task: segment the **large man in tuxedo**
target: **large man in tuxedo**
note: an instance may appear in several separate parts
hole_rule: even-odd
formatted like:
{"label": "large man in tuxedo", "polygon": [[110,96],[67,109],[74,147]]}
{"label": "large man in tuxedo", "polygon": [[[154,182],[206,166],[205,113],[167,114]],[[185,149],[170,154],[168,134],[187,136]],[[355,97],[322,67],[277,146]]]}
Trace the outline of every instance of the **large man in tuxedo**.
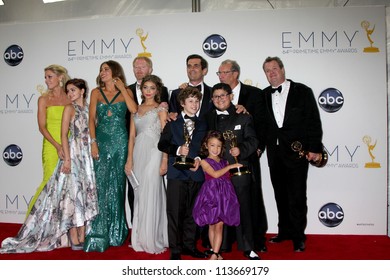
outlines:
{"label": "large man in tuxedo", "polygon": [[[305,243],[306,237],[304,232],[307,224],[307,198],[306,194],[307,188],[308,161],[317,161],[320,157],[323,148],[322,141],[322,127],[318,108],[312,90],[304,84],[285,79],[285,68],[279,57],[267,57],[263,64],[263,69],[270,84],[264,91],[264,100],[262,110],[261,123],[263,127],[261,131],[263,135],[260,139],[262,147],[266,146],[270,175],[274,191],[278,214],[278,235],[271,238],[270,242],[277,243],[287,240],[292,240],[295,253],[305,251]],[[296,152],[291,149],[291,144],[295,141],[299,141],[303,145],[303,149],[309,153],[305,157],[299,158]]]}
{"label": "large man in tuxedo", "polygon": [[[204,83],[204,78],[208,72],[208,62],[201,56],[197,54],[192,54],[187,57],[186,62],[187,75],[189,80],[187,85],[190,86],[197,87],[202,94],[202,98],[200,101],[200,109],[196,114],[199,118],[203,118],[208,111],[213,108],[213,104],[211,100],[211,87]],[[181,90],[180,88],[172,91],[170,98],[169,105],[170,117],[174,119],[181,111],[181,107],[177,97]]]}
{"label": "large man in tuxedo", "polygon": [[[239,81],[240,75],[240,66],[236,61],[228,59],[222,62],[219,67],[217,74],[219,78],[220,82],[228,84],[232,90],[232,103],[235,105],[242,105],[252,116],[257,137],[260,138],[260,112],[262,97],[262,90],[256,87],[245,84]],[[253,224],[253,232],[256,251],[264,252],[268,250],[265,244],[266,239],[265,235],[267,231],[268,227],[266,212],[264,204],[261,179],[260,157],[264,149],[257,148],[257,153],[253,154],[251,158],[251,163],[253,168],[252,175],[255,183],[251,185],[251,204]],[[224,248],[228,250],[231,248]]]}
{"label": "large man in tuxedo", "polygon": [[[136,82],[127,87],[133,92],[134,99],[137,105],[142,104],[142,92],[140,88],[141,83],[143,78],[148,75],[152,74],[153,70],[153,64],[151,59],[147,57],[136,57],[133,61],[133,72],[136,79]],[[128,201],[131,212],[131,218],[130,216],[131,223],[133,219],[134,201],[134,192],[128,180]],[[164,85],[160,94],[161,102],[168,102],[169,97],[168,90]],[[130,121],[131,113],[127,110],[126,118],[128,131],[130,130]]]}
{"label": "large man in tuxedo", "polygon": [[[206,118],[209,130],[217,130],[223,133],[230,131],[235,135],[238,149],[238,151],[231,149],[230,141],[226,141],[225,146],[224,158],[231,164],[236,163],[236,159],[250,170],[252,170],[252,157],[256,152],[258,145],[258,141],[253,124],[252,116],[248,114],[237,114],[235,106],[231,103],[232,97],[232,91],[229,85],[224,83],[218,83],[212,89],[212,99],[216,108],[207,114]],[[235,230],[238,245],[238,249],[244,251],[244,255],[249,259],[260,259],[255,251],[253,233],[253,225],[251,203],[251,187],[254,183],[253,177],[251,173],[247,173],[239,176],[232,176],[232,180],[240,206],[240,224]],[[231,232],[225,226],[223,243],[230,245]]]}

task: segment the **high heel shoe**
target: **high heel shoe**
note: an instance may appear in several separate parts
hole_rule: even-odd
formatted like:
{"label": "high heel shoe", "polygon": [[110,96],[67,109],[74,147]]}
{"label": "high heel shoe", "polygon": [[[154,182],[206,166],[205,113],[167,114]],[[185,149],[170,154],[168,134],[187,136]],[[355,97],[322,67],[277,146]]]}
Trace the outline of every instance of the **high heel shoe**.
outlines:
{"label": "high heel shoe", "polygon": [[83,250],[84,244],[78,243],[80,244],[73,244],[69,231],[68,230],[67,237],[68,235],[68,239],[71,245],[71,249],[76,251],[81,250]]}
{"label": "high heel shoe", "polygon": [[211,254],[216,256],[216,259],[214,260],[223,260],[224,259],[220,254],[220,253],[215,252],[211,252],[213,253]]}

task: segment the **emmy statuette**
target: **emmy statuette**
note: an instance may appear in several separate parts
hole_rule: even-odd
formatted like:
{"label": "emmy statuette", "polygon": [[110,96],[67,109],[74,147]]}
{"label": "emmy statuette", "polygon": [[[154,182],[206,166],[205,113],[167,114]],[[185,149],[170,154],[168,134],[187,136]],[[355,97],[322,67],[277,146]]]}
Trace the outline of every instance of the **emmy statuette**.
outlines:
{"label": "emmy statuette", "polygon": [[[230,130],[228,130],[223,133],[223,135],[224,139],[229,142],[230,147],[232,148],[237,147],[237,138],[235,134]],[[239,176],[251,173],[248,168],[247,166],[244,166],[240,167],[234,168],[229,171],[232,176]],[[234,157],[236,163],[239,163],[237,157]]]}
{"label": "emmy statuette", "polygon": [[[320,154],[319,159],[316,161],[309,161],[310,164],[316,167],[324,167],[327,163],[328,159],[328,155],[325,149],[324,148]],[[295,141],[291,144],[291,148],[293,151],[298,153],[299,158],[301,158],[307,155],[310,152],[302,150],[302,143],[298,141]]]}
{"label": "emmy statuette", "polygon": [[[173,165],[176,168],[182,170],[187,170],[194,167],[195,161],[194,159],[186,156],[177,156]],[[191,138],[195,128],[195,124],[194,121],[190,120],[186,120],[183,125],[184,131],[184,138],[185,144],[188,148],[190,144],[191,142]]]}

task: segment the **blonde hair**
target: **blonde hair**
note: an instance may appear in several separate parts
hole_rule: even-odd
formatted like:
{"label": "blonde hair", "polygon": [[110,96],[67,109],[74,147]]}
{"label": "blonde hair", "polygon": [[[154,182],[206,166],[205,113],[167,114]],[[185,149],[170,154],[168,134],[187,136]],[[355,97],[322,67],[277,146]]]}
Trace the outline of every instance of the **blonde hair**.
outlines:
{"label": "blonde hair", "polygon": [[[61,81],[61,87],[65,92],[65,85],[68,80],[70,80],[70,76],[68,74],[68,70],[64,67],[60,65],[54,64],[48,66],[43,70],[46,71],[51,71],[57,76],[63,76],[62,80]],[[50,94],[52,92],[49,90],[47,88],[45,92],[41,92],[42,95],[46,94]]]}

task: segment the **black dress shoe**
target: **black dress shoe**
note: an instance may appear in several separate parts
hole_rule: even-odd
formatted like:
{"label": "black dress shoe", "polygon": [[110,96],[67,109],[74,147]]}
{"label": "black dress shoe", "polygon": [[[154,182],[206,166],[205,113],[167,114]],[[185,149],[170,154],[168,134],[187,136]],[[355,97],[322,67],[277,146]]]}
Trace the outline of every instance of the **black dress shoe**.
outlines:
{"label": "black dress shoe", "polygon": [[268,251],[267,247],[265,246],[267,245],[262,244],[264,245],[259,245],[255,246],[255,249],[256,251],[264,253]]}
{"label": "black dress shoe", "polygon": [[190,249],[184,248],[182,251],[182,255],[189,255],[194,258],[207,258],[206,254],[205,254],[201,252],[197,249],[196,248]]}
{"label": "black dress shoe", "polygon": [[170,260],[181,260],[181,256],[180,253],[171,253]]}
{"label": "black dress shoe", "polygon": [[294,245],[294,252],[304,252],[305,250],[305,242],[303,241],[297,241],[293,243]]}
{"label": "black dress shoe", "polygon": [[250,260],[260,260],[260,258],[257,254],[256,252],[252,251],[245,251],[244,254],[244,256]]}
{"label": "black dress shoe", "polygon": [[270,238],[269,242],[272,243],[280,243],[286,240],[288,240],[290,239],[285,237],[278,235],[275,236]]}

